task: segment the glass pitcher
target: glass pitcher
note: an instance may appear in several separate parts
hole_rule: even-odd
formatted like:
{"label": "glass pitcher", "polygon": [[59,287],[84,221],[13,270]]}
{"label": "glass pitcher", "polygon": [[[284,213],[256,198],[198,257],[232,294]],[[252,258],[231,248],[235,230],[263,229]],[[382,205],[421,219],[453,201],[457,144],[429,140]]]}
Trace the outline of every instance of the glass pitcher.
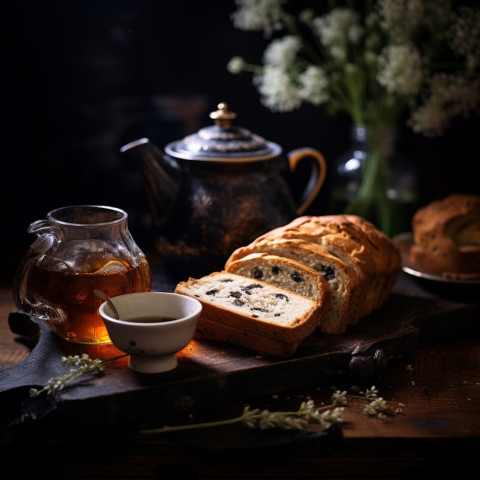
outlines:
{"label": "glass pitcher", "polygon": [[37,234],[38,238],[29,248],[21,262],[14,278],[13,297],[18,308],[28,314],[41,319],[62,339],[73,343],[92,344],[110,343],[105,325],[97,310],[103,301],[94,294],[95,289],[101,290],[110,298],[127,293],[149,291],[153,282],[150,267],[144,254],[135,243],[128,229],[126,212],[117,208],[92,205],[60,207],[48,213],[46,219],[33,222],[27,232]]}

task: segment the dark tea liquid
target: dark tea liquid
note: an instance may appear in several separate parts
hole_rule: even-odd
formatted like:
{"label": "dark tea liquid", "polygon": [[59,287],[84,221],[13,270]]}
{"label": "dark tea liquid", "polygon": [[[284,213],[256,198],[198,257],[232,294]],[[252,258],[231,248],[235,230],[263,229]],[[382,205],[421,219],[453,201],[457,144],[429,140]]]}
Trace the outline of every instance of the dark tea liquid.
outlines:
{"label": "dark tea liquid", "polygon": [[45,321],[55,333],[65,340],[78,343],[94,344],[111,342],[106,329],[98,310],[103,301],[94,295],[94,290],[98,289],[104,292],[109,298],[128,293],[149,291],[151,286],[151,274],[147,262],[140,263],[138,267],[133,268],[125,265],[121,262],[111,261],[99,270],[92,273],[66,273],[54,270],[47,270],[37,265],[32,266],[29,281],[30,288],[35,297],[53,307],[58,313],[57,318]]}
{"label": "dark tea liquid", "polygon": [[128,318],[127,317],[126,321],[136,323],[163,323],[175,320],[178,318],[173,317],[157,315],[147,315],[149,316],[144,316]]}

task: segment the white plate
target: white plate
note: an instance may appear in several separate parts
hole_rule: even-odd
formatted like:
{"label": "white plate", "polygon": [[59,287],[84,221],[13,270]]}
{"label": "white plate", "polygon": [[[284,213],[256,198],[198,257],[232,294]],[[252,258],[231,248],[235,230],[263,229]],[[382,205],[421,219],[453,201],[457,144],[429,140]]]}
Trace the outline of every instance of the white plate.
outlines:
{"label": "white plate", "polygon": [[451,284],[480,285],[480,273],[466,274],[454,274],[430,272],[417,267],[409,260],[409,252],[410,248],[413,244],[413,234],[410,232],[405,232],[394,237],[393,240],[400,252],[402,257],[402,270],[406,273],[413,276],[429,280]]}

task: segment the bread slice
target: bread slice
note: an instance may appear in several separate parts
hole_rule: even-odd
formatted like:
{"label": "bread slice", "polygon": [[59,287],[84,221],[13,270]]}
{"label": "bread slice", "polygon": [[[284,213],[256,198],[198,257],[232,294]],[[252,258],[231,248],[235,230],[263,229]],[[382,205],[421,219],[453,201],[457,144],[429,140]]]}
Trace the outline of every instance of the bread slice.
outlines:
{"label": "bread slice", "polygon": [[331,299],[331,290],[329,284],[319,272],[294,260],[281,256],[273,255],[263,252],[250,254],[232,263],[225,267],[226,271],[254,279],[263,281],[269,284],[277,286],[315,300],[318,304],[323,306],[322,310],[326,315]]}
{"label": "bread slice", "polygon": [[319,273],[328,282],[331,292],[330,307],[320,326],[321,332],[329,334],[341,334],[345,332],[348,324],[355,322],[360,314],[359,306],[362,301],[360,296],[363,292],[359,288],[359,281],[354,271],[340,259],[330,254],[326,248],[320,245],[300,239],[270,239],[266,238],[262,241],[256,241],[247,246],[237,249],[232,256],[233,260],[228,260],[225,266],[226,270],[254,253],[262,253],[293,260]]}
{"label": "bread slice", "polygon": [[223,342],[229,344],[237,345],[253,351],[284,358],[293,356],[299,345],[298,342],[286,341],[273,337],[262,335],[240,328],[235,328],[210,319],[201,318],[198,323],[195,335],[195,339]]}
{"label": "bread slice", "polygon": [[196,337],[230,342],[257,351],[279,356],[292,356],[302,341],[316,330],[324,313],[323,308],[314,300],[264,282],[223,271],[213,273],[198,279],[191,278],[185,282],[180,282],[175,289],[175,293],[187,295],[199,300],[203,306],[196,333]]}

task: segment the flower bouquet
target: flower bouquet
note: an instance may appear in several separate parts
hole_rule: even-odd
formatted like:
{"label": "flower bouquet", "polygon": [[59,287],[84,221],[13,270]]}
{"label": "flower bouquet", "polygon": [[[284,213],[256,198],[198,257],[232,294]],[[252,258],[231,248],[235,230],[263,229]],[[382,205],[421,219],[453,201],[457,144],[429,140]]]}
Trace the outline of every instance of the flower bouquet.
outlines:
{"label": "flower bouquet", "polygon": [[[343,112],[351,118],[353,124],[365,130],[369,162],[362,162],[362,181],[350,192],[344,211],[368,217],[387,233],[391,232],[392,196],[389,191],[388,132],[406,117],[407,124],[414,132],[430,137],[442,135],[455,117],[467,117],[480,111],[480,9],[445,0],[405,0],[289,2],[285,0],[236,0],[237,8],[232,15],[234,26],[242,30],[263,32],[267,42],[261,65],[252,65],[237,55],[230,60],[228,68],[231,73],[251,72],[262,103],[273,112],[289,112],[306,103],[325,107],[329,114]],[[303,8],[306,3],[312,7]]]}

